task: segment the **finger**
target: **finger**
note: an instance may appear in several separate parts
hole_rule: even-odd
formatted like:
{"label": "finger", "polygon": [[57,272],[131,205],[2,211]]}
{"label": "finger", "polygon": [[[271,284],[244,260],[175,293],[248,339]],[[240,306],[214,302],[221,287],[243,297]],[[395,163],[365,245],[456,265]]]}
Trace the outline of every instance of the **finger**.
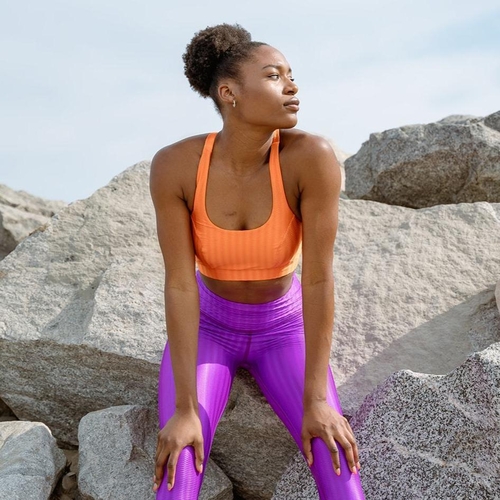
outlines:
{"label": "finger", "polygon": [[303,437],[302,439],[304,454],[306,458],[309,467],[311,467],[313,463],[313,457],[311,447],[311,438],[309,437]]}
{"label": "finger", "polygon": [[339,475],[341,474],[339,452],[336,444],[334,439],[331,439],[326,443],[331,454],[334,469],[336,474]]}
{"label": "finger", "polygon": [[168,484],[167,486],[169,491],[174,487],[175,481],[176,466],[180,452],[180,450],[176,449],[170,453],[167,464],[167,476]]}
{"label": "finger", "polygon": [[355,463],[358,470],[362,467],[361,466],[359,460],[359,449],[355,438],[354,433],[348,422],[347,423],[347,428],[349,432],[350,436],[350,438],[349,439],[352,445],[353,449],[353,454]]}
{"label": "finger", "polygon": [[201,440],[194,443],[195,454],[196,460],[196,467],[200,474],[203,472],[204,453],[203,444],[203,440]]}
{"label": "finger", "polygon": [[344,438],[338,440],[343,447],[350,471],[355,474],[357,473],[356,465],[356,461],[354,453],[354,447],[351,443],[348,438],[344,437]]}
{"label": "finger", "polygon": [[164,465],[166,461],[168,456],[168,452],[166,448],[161,448],[157,450],[155,464],[155,473],[154,482],[156,486],[156,489],[159,488],[163,478],[164,472]]}

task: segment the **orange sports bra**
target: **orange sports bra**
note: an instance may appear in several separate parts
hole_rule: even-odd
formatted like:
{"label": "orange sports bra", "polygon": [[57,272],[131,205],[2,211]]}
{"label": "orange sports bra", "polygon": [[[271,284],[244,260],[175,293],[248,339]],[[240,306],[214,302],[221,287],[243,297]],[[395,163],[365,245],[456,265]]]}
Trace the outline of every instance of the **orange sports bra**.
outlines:
{"label": "orange sports bra", "polygon": [[279,130],[275,130],[273,138],[269,163],[272,194],[272,213],[264,224],[256,228],[247,230],[230,230],[221,228],[212,223],[206,212],[206,193],[209,168],[212,151],[217,133],[210,133],[206,139],[198,167],[193,209],[191,215],[193,239],[197,265],[200,272],[209,277],[220,280],[241,281],[264,280],[277,278],[292,272],[297,266],[300,256],[302,236],[302,225],[288,205],[282,179],[279,157]]}

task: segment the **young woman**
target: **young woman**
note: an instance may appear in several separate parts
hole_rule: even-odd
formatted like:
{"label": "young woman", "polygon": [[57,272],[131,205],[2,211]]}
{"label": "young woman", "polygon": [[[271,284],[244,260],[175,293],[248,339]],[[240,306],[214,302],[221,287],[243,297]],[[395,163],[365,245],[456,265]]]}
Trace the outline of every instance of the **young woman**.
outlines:
{"label": "young woman", "polygon": [[[356,442],[348,421],[343,417],[329,362],[334,314],[333,249],[336,236],[341,175],[335,154],[325,139],[294,129],[299,108],[298,89],[285,56],[267,44],[252,41],[249,33],[238,25],[222,24],[197,32],[184,53],[185,73],[194,90],[212,99],[224,122],[221,132],[190,137],[157,151],[151,164],[150,189],[156,212],[158,237],[165,264],[165,302],[168,337],[159,372],[159,430],[153,490],[159,499],[197,499],[217,425],[225,407],[236,369],[243,366],[254,376],[267,400],[289,430],[308,463],[322,500],[364,500],[358,473],[360,467]],[[302,250],[302,280],[293,274]]]}

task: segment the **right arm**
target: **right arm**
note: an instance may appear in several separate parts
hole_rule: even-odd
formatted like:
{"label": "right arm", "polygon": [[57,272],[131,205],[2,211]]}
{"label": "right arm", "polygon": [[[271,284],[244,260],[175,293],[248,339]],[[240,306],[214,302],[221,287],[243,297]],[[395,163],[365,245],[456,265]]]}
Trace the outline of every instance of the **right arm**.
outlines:
{"label": "right arm", "polygon": [[182,177],[185,169],[182,164],[187,156],[180,153],[178,144],[159,150],[152,160],[150,175],[150,191],[156,213],[158,241],[163,255],[165,270],[165,285],[164,289],[166,321],[176,395],[175,402],[176,410],[174,415],[159,433],[156,457],[155,482],[159,487],[163,474],[164,464],[167,462],[169,484],[173,487],[175,478],[175,468],[178,456],[184,446],[193,445],[197,456],[197,466],[200,471],[203,460],[203,442],[199,417],[196,384],[196,367],[198,343],[199,311],[199,297],[195,274],[194,250],[190,222],[190,215],[184,194]]}

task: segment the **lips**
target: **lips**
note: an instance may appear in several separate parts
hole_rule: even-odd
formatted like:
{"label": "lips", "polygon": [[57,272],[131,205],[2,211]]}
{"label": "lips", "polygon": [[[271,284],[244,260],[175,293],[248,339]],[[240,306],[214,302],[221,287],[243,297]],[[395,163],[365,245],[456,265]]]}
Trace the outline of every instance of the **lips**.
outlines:
{"label": "lips", "polygon": [[284,106],[291,110],[298,111],[299,109],[300,101],[298,100],[300,99],[294,98],[284,103]]}

